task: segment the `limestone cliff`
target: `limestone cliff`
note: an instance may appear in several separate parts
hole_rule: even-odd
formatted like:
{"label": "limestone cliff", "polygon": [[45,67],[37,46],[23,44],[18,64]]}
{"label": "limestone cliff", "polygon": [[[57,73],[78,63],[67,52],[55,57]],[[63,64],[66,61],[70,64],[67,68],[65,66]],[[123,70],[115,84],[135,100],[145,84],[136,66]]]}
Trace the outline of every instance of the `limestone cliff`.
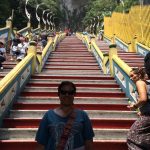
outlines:
{"label": "limestone cliff", "polygon": [[84,8],[87,4],[88,0],[59,0],[60,2],[60,6],[61,10],[66,14],[64,14],[65,16],[65,20],[64,22],[66,27],[68,27],[72,29],[73,30],[75,30],[80,27],[80,23],[82,19],[84,16]]}

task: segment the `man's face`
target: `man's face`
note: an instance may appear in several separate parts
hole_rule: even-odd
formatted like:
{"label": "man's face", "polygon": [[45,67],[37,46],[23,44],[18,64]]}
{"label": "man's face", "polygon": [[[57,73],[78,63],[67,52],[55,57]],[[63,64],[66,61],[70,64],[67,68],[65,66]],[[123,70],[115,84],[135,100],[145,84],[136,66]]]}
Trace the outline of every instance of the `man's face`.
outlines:
{"label": "man's face", "polygon": [[70,106],[73,105],[74,98],[75,92],[73,87],[69,85],[66,85],[62,87],[59,94],[59,98],[62,105],[66,106]]}

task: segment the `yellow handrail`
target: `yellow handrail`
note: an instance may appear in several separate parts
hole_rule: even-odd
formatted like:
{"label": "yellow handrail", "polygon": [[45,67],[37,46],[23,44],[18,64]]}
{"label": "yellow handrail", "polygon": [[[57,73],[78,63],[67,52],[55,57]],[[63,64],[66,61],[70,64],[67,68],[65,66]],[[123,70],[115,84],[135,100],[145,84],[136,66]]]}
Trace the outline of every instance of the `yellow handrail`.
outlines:
{"label": "yellow handrail", "polygon": [[17,64],[1,81],[0,82],[0,93],[3,92],[10,83],[12,81],[13,81],[22,70],[22,68],[26,66],[28,62],[32,59],[34,55],[32,54],[27,55],[19,64]]}

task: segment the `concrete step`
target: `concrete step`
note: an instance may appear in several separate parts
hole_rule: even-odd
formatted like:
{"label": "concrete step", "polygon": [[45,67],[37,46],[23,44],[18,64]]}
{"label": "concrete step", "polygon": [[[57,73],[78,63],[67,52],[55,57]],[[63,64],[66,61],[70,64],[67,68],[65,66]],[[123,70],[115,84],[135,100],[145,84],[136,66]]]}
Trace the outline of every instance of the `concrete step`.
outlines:
{"label": "concrete step", "polygon": [[52,56],[59,57],[63,56],[66,57],[70,56],[71,58],[72,56],[76,57],[74,56],[79,57],[85,57],[83,56],[88,57],[92,57],[92,55],[87,51],[88,52],[84,52],[80,51],[80,53],[77,51],[72,52],[68,51],[64,52],[55,51],[51,53],[50,56],[51,57]]}
{"label": "concrete step", "polygon": [[[119,117],[119,119],[117,118],[113,119],[115,118],[110,119],[104,118],[96,119],[98,118],[94,119],[96,118],[91,118],[91,121],[93,128],[97,129],[101,128],[101,129],[105,128],[106,130],[106,128],[113,129],[129,129],[133,123],[134,123],[136,119],[122,119],[121,121]],[[41,118],[5,118],[3,124],[5,128],[38,128],[41,121]]]}
{"label": "concrete step", "polygon": [[69,43],[64,44],[60,43],[62,44],[58,46],[56,50],[57,52],[60,48],[61,50],[65,49],[66,51],[66,49],[70,50],[74,49],[76,51],[77,49],[77,51],[82,49],[83,50],[87,51],[87,48],[80,43],[81,44],[78,44],[74,45],[76,44],[70,45],[66,45]]}
{"label": "concrete step", "polygon": [[[90,88],[119,88],[119,85],[115,83],[106,83],[108,82],[104,83],[98,83],[100,84],[93,82],[95,83],[91,82],[87,82],[83,83],[75,83],[77,88],[79,87]],[[41,80],[41,82],[37,80],[33,80],[33,81],[28,82],[26,86],[29,87],[58,87],[58,84],[62,81],[54,82],[56,81],[52,82],[42,82]]]}
{"label": "concrete step", "polygon": [[[76,103],[78,104],[74,104],[74,107],[79,109],[86,110],[105,110],[114,111],[112,110],[119,111],[130,111],[127,107],[127,105],[123,104],[93,104],[92,102],[88,104],[82,103],[83,104],[79,103],[81,104]],[[39,104],[35,103],[30,103],[22,102],[24,103],[18,102],[16,102],[13,107],[14,110],[38,110],[36,109],[42,110],[46,110],[53,109],[60,106],[58,105],[60,104],[51,104],[37,103]],[[28,97],[30,97],[29,95]]]}
{"label": "concrete step", "polygon": [[62,46],[64,47],[57,47],[56,51],[54,52],[88,52],[87,48],[83,47],[73,48],[75,47],[69,47],[69,48],[65,46],[66,47]]}
{"label": "concrete step", "polygon": [[[137,67],[142,67],[144,66],[143,59],[144,61],[144,57],[136,53],[127,52],[123,51],[119,46],[117,47],[118,51],[118,56],[124,61],[132,68]],[[97,41],[96,42],[96,43],[103,53],[109,52],[109,44],[105,42]]]}
{"label": "concrete step", "polygon": [[81,62],[83,63],[77,62],[70,62],[68,65],[68,62],[46,62],[46,64],[44,65],[48,66],[46,65],[57,66],[55,65],[59,66],[63,66],[65,65],[72,66],[97,66],[97,64],[95,62],[93,63]]}
{"label": "concrete step", "polygon": [[49,60],[49,59],[53,61],[53,60],[64,61],[68,60],[74,62],[75,60],[78,61],[76,60],[82,61],[86,60],[86,62],[93,61],[94,62],[95,61],[96,62],[95,58],[94,58],[91,56],[86,57],[82,56],[77,56],[79,57],[75,56],[66,57],[62,56],[57,57],[55,56],[51,56],[47,59]]}
{"label": "concrete step", "polygon": [[45,67],[45,69],[54,70],[82,70],[80,69],[85,70],[99,70],[99,66],[70,66],[72,65],[68,66],[69,65],[65,66],[57,66],[45,65],[44,69]]}
{"label": "concrete step", "polygon": [[[1,135],[0,133],[0,140],[33,140],[35,139],[36,131],[37,133],[37,128],[1,128],[0,131]],[[108,129],[102,128],[104,129],[94,129],[95,136],[94,140],[126,140],[126,136],[127,136],[128,129]]]}
{"label": "concrete step", "polygon": [[80,75],[88,75],[86,74],[91,75],[99,75],[100,74],[100,70],[57,70],[43,69],[43,73],[47,73],[53,75],[59,74],[60,75],[74,75],[72,76],[77,75],[79,76]]}
{"label": "concrete step", "polygon": [[47,62],[68,62],[69,63],[76,62],[85,63],[83,62],[92,63],[96,63],[96,60],[95,59],[91,60],[81,59],[83,60],[79,59],[73,59],[75,60],[69,59],[54,59],[48,58]]}
{"label": "concrete step", "polygon": [[2,63],[5,65],[16,65],[18,63],[15,61],[6,61]]}
{"label": "concrete step", "polygon": [[85,75],[74,75],[70,76],[72,75],[67,75],[63,76],[58,74],[56,75],[47,74],[42,72],[39,74],[35,74],[33,77],[32,75],[32,79],[54,79],[52,80],[59,79],[63,80],[65,79],[69,80],[71,79],[83,81],[81,80],[85,81],[86,80],[95,80],[93,81],[98,80],[96,81],[101,80],[115,80],[113,76],[112,78],[108,73],[108,75],[104,75],[101,71],[99,75],[100,76],[92,75],[87,75],[89,74]]}
{"label": "concrete step", "polygon": [[[128,98],[113,98],[99,97],[101,98],[93,97],[75,97],[75,100],[74,100],[76,104],[92,104],[90,103],[95,104],[118,104],[127,105],[128,103]],[[27,103],[31,104],[29,103],[33,104],[31,103],[39,104],[37,103],[50,104],[57,104],[59,103],[59,99],[57,95],[57,97],[40,97],[42,98],[36,97],[25,97],[25,96],[23,97],[19,96],[19,99],[18,97],[17,102],[23,103]]]}
{"label": "concrete step", "polygon": [[[101,80],[97,81],[97,80],[94,81],[90,80],[86,82],[86,79],[85,81],[75,80],[77,81],[73,80],[69,80],[69,81],[73,81],[75,85],[76,83],[77,87],[80,87],[80,85],[84,85],[82,86],[85,87],[83,86],[88,87],[88,84],[90,88],[91,86],[89,85],[92,85],[96,87],[96,85],[98,85],[103,88],[104,87],[110,87],[112,86],[113,88],[113,85],[117,85],[116,82],[117,81],[111,80]],[[36,83],[39,84],[37,83],[41,84],[40,83],[46,85],[44,86],[49,85],[50,85],[50,86],[54,84],[57,85],[61,83],[61,81],[67,81],[65,80],[56,80],[52,81],[52,79],[41,79],[39,83],[39,80],[40,79],[31,79],[29,82],[29,84],[35,84],[36,86]]]}
{"label": "concrete step", "polygon": [[[0,140],[0,144],[1,150],[10,150],[10,146],[11,148],[11,150],[32,150],[37,148],[38,146],[36,142],[34,141],[36,140]],[[93,146],[94,150],[127,150],[126,140],[94,140],[94,144]]]}
{"label": "concrete step", "polygon": [[[105,119],[109,119],[111,120],[120,119],[120,121],[123,120],[133,120],[137,119],[137,114],[136,112],[122,111],[114,111],[98,110],[85,110],[91,119],[98,119],[96,120]],[[28,118],[37,119],[42,118],[46,111],[47,110],[10,110],[10,114],[8,118]]]}
{"label": "concrete step", "polygon": [[[90,92],[92,91],[86,92],[86,91],[84,92],[77,92],[76,95],[78,97],[90,97],[88,96],[97,97],[109,97],[107,98],[112,97],[125,97],[125,93],[121,92],[117,91],[119,92],[100,91]],[[53,96],[57,96],[57,92],[45,91],[37,91],[39,92],[35,91],[23,91],[21,94],[21,96],[33,96],[37,97],[37,96],[41,97],[45,96],[46,97]]]}
{"label": "concrete step", "polygon": [[[84,92],[89,92],[93,93],[102,92],[109,92],[107,93],[111,92],[109,93],[116,92],[122,92],[121,89],[122,88],[109,88],[111,87],[107,88],[101,88],[89,87],[91,88],[87,87],[86,88],[84,87],[78,87],[77,89],[77,93]],[[41,92],[57,92],[58,91],[58,87],[41,87],[43,88],[39,87],[32,87],[26,86],[24,89],[25,92],[34,92],[32,91]]]}
{"label": "concrete step", "polygon": [[2,70],[0,70],[1,75],[2,74],[6,74],[12,70],[14,68],[5,68]]}
{"label": "concrete step", "polygon": [[91,61],[95,62],[96,65],[96,61],[95,58],[91,57],[80,57],[82,56],[78,57],[80,56],[66,57],[62,56],[58,57],[54,56],[52,56],[48,59],[49,61],[49,59],[53,61],[54,60],[58,60],[58,62],[59,62],[63,61],[61,62],[65,61],[70,60],[68,61],[74,62],[74,60],[78,61],[76,60],[81,61],[83,61],[87,59],[88,61],[86,62]]}
{"label": "concrete step", "polygon": [[[90,80],[76,80],[72,79],[74,80],[70,80],[68,81],[72,81],[75,83],[73,84],[79,85],[83,85],[81,84],[85,85],[88,84],[86,85],[91,84],[94,86],[94,85],[97,86],[95,85],[100,85],[100,84],[105,86],[106,85],[110,85],[114,84],[117,85],[116,82],[117,81],[111,80],[105,80],[107,79],[103,80],[92,80],[94,81]],[[57,84],[57,85],[61,83],[62,81],[66,81],[66,79],[60,80],[62,79],[58,80],[60,79],[57,80],[57,79],[52,80],[54,79],[41,79],[39,82],[39,79],[32,79],[28,82],[31,83],[36,83],[34,84],[38,83],[36,84],[41,83],[42,83],[46,85],[47,84]]]}

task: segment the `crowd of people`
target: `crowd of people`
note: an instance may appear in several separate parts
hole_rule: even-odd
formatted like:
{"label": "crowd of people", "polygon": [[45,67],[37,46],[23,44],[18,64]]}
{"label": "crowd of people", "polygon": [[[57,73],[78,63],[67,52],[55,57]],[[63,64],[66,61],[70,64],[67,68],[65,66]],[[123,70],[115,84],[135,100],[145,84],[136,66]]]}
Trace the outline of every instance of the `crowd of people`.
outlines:
{"label": "crowd of people", "polygon": [[11,47],[10,50],[11,56],[11,60],[17,60],[15,61],[19,62],[26,56],[28,47],[29,45],[29,41],[28,37],[25,37],[19,34],[16,34],[16,36],[12,41]]}
{"label": "crowd of people", "polygon": [[[4,69],[3,64],[3,62],[7,60],[19,62],[27,55],[28,45],[29,47],[29,42],[30,42],[28,37],[26,36],[20,35],[22,34],[17,33],[15,36],[15,38],[11,40],[11,43],[9,49],[8,47],[9,51],[10,52],[6,52],[6,46],[4,42],[0,42],[0,70],[3,70]],[[40,48],[38,50],[42,51],[45,46],[46,46],[48,38],[47,34],[43,34],[39,35],[35,35],[32,40],[33,40],[37,43],[37,47],[40,46]],[[10,56],[12,57],[8,57],[8,55]]]}
{"label": "crowd of people", "polygon": [[3,68],[2,64],[6,59],[6,50],[3,42],[0,42],[0,67],[1,71]]}

